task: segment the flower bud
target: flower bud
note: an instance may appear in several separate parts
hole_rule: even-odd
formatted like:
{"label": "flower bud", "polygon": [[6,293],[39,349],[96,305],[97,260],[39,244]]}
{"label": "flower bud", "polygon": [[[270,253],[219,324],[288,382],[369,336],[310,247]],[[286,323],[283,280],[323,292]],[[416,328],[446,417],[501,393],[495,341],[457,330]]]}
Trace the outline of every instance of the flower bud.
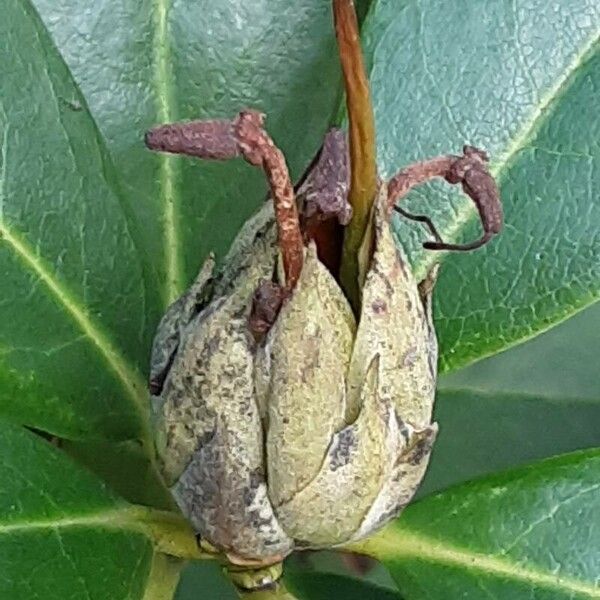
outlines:
{"label": "flower bud", "polygon": [[157,448],[165,478],[180,508],[202,538],[236,563],[275,563],[295,548],[331,547],[369,535],[399,513],[413,495],[424,474],[437,429],[431,422],[436,376],[437,346],[431,318],[432,278],[418,287],[408,262],[393,240],[387,218],[386,197],[382,190],[373,213],[374,249],[366,271],[358,323],[337,281],[319,259],[313,243],[306,248],[302,272],[293,290],[289,293],[267,335],[257,341],[248,327],[253,295],[262,281],[273,279],[279,261],[272,209],[268,205],[243,228],[220,274],[215,275],[211,258],[187,293],[170,308],[159,326],[152,353],[153,400]]}

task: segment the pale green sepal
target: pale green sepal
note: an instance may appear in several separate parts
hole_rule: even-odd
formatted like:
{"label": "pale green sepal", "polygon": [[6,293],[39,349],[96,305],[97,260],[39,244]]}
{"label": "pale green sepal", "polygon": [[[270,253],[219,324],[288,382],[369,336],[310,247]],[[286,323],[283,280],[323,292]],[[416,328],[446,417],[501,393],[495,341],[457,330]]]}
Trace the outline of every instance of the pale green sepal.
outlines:
{"label": "pale green sepal", "polygon": [[361,394],[361,411],[356,421],[334,434],[319,472],[313,481],[285,504],[276,508],[278,518],[285,530],[303,546],[316,547],[329,546],[342,543],[350,539],[359,528],[370,507],[384,485],[386,473],[390,472],[393,463],[404,441],[399,431],[393,409],[388,401],[377,395],[378,383],[379,359],[375,358],[371,363]]}
{"label": "pale green sepal", "polygon": [[[268,411],[267,460],[270,497],[276,507],[286,502],[309,483],[318,473],[333,434],[344,426],[345,400],[345,382],[355,331],[355,324],[351,309],[335,280],[318,259],[315,247],[307,248],[301,276],[290,298],[286,300],[277,319],[268,336],[265,351],[268,356],[257,364],[257,368],[268,369]],[[265,375],[258,374],[257,379],[265,379]]]}
{"label": "pale green sepal", "polygon": [[401,248],[397,247],[391,234],[385,197],[380,196],[375,216],[375,248],[362,295],[362,306],[348,381],[348,400],[349,418],[356,414],[358,407],[357,400],[367,367],[376,355],[380,356],[381,364],[379,393],[392,402],[403,421],[417,429],[430,424],[435,391],[436,375],[437,346],[431,325],[409,264]]}

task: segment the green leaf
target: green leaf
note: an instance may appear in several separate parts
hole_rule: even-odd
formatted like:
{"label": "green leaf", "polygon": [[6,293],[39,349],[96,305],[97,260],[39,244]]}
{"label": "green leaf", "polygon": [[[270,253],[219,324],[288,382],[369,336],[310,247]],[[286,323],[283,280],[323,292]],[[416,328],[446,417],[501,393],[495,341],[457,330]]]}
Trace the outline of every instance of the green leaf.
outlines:
{"label": "green leaf", "polygon": [[440,429],[427,473],[419,492],[420,497],[481,475],[562,453],[600,445],[600,403],[577,399],[567,399],[559,400],[547,397],[518,394],[487,393],[468,390],[442,391],[438,395],[435,411],[435,417]]}
{"label": "green leaf", "polygon": [[203,598],[210,599],[214,598],[220,600],[238,600],[239,597],[232,583],[227,579],[220,565],[214,562],[204,561],[195,561],[189,563],[182,572],[175,596],[175,600],[203,600]]}
{"label": "green leaf", "polygon": [[519,465],[525,462],[588,447],[600,446],[600,375],[596,365],[600,347],[600,302],[557,327],[518,347],[441,378],[434,416],[440,427],[429,468],[419,492],[421,496],[480,475]]}
{"label": "green leaf", "polygon": [[208,252],[224,253],[241,224],[253,213],[264,198],[267,189],[262,174],[239,160],[225,164],[210,164],[191,159],[152,154],[143,148],[143,132],[153,125],[176,120],[231,117],[244,107],[255,107],[267,113],[267,127],[285,152],[293,174],[298,176],[318,148],[336,105],[339,91],[339,71],[329,3],[318,0],[251,2],[227,0],[217,2],[110,0],[33,0],[88,102],[124,182],[129,200],[141,228],[144,241],[161,278],[159,292],[165,302],[177,296],[195,275]]}
{"label": "green leaf", "polygon": [[337,101],[339,78],[329,6],[317,0],[303,0],[292,7],[284,0],[264,4],[229,2],[205,4],[159,0],[155,2],[8,0],[2,13],[0,58],[6,69],[0,100],[0,225],[3,238],[0,249],[5,295],[0,311],[4,325],[0,340],[0,415],[72,440],[148,438],[147,397],[144,381],[151,339],[161,311],[192,277],[209,251],[223,252],[241,224],[265,197],[263,176],[244,163],[212,164],[152,154],[143,147],[143,132],[152,125],[167,120],[231,115],[250,104],[269,113],[269,128],[287,152],[293,173],[300,173],[318,146]]}
{"label": "green leaf", "polygon": [[363,544],[363,550],[383,561],[390,570],[402,594],[407,600],[461,598],[494,598],[498,600],[600,598],[598,583],[598,565],[600,561],[600,448],[563,456],[532,464],[527,467],[466,484],[421,501],[409,507],[392,526]]}
{"label": "green leaf", "polygon": [[156,471],[156,465],[152,463],[142,445],[136,441],[127,441],[118,443],[110,442],[84,442],[65,440],[59,440],[60,448],[80,464],[90,469],[115,492],[124,499],[132,503],[167,510],[177,510],[170,492],[165,487]]}
{"label": "green leaf", "polygon": [[117,438],[144,437],[147,417],[145,385],[135,366],[145,361],[149,339],[146,323],[153,313],[143,277],[145,267],[115,175],[101,139],[83,99],[28,1],[6,0],[0,22],[0,62],[4,65],[0,108],[0,266],[3,276],[3,299],[0,305],[0,415],[64,436]]}
{"label": "green leaf", "polygon": [[[492,169],[499,181],[506,217],[504,233],[481,251],[445,257],[436,292],[436,322],[441,344],[441,369],[447,371],[509,347],[555,324],[597,299],[600,290],[599,241],[600,206],[596,200],[599,177],[600,118],[597,90],[600,85],[600,56],[598,40],[599,4],[593,0],[559,0],[551,8],[538,0],[515,2],[484,2],[475,11],[467,1],[421,0],[377,0],[370,11],[363,28],[369,62],[378,130],[379,161],[385,177],[411,162],[443,153],[456,153],[465,142],[483,147],[492,155]],[[469,200],[442,184],[419,189],[403,202],[413,212],[430,214],[445,238],[456,240],[477,237],[479,224]],[[416,269],[421,275],[438,255],[419,248],[424,235],[419,225],[397,221],[397,235],[413,254]]]}
{"label": "green leaf", "polygon": [[465,389],[489,393],[505,393],[541,396],[558,400],[572,398],[600,403],[600,373],[597,367],[600,350],[600,301],[570,318],[562,324],[523,344],[498,355],[483,360],[466,368],[442,377],[438,385],[443,391]]}
{"label": "green leaf", "polygon": [[130,600],[141,599],[166,600],[170,598],[178,577],[179,563],[154,551],[155,543],[162,530],[167,531],[165,539],[174,540],[173,532],[169,530],[174,519],[170,515],[127,504],[90,474],[68,460],[64,454],[36,436],[22,429],[0,422],[0,445],[3,457],[0,466],[0,597],[15,600],[57,600],[85,598],[91,600]]}

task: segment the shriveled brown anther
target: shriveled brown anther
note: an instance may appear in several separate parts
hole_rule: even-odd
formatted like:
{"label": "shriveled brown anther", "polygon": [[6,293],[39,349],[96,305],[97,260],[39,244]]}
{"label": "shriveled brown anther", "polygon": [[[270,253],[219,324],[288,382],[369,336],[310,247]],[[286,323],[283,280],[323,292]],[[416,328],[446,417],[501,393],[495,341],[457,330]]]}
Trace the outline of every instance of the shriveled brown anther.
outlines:
{"label": "shriveled brown anther", "polygon": [[241,156],[249,163],[264,170],[271,189],[274,205],[278,231],[278,241],[281,252],[285,277],[285,287],[290,290],[294,288],[302,270],[304,249],[294,191],[284,156],[274,143],[263,127],[264,115],[254,110],[246,110],[240,112],[234,120],[214,120],[186,122],[159,126],[148,131],[145,137],[145,142],[148,148],[165,152],[188,155],[206,159],[225,160]]}
{"label": "shriveled brown anther", "polygon": [[[499,192],[495,181],[487,168],[488,156],[483,150],[465,144],[462,156],[448,155],[413,164],[396,174],[388,183],[389,206],[405,217],[425,224],[437,241],[423,243],[424,248],[434,250],[468,251],[481,247],[502,229],[503,215]],[[426,215],[415,215],[395,205],[409,190],[436,177],[444,178],[448,183],[462,185],[463,192],[472,199],[478,211],[483,229],[482,238],[466,244],[453,244],[444,242],[431,220]]]}

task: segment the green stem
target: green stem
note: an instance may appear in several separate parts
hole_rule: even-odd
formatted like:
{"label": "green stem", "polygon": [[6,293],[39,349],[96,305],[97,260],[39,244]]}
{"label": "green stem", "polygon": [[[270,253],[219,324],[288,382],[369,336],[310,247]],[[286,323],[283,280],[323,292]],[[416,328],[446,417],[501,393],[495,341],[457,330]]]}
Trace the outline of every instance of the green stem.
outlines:
{"label": "green stem", "polygon": [[187,560],[213,560],[219,557],[213,554],[205,552],[199,548],[194,532],[188,522],[178,514],[139,506],[135,506],[128,510],[131,520],[136,526],[140,530],[153,540],[156,551]]}
{"label": "green stem", "polygon": [[225,566],[225,572],[235,586],[240,598],[251,600],[297,600],[294,596],[287,591],[281,579],[284,565],[280,562],[269,566],[252,568],[238,565],[229,564]]}
{"label": "green stem", "polygon": [[349,121],[349,141],[351,181],[349,195],[349,201],[353,210],[352,220],[345,230],[340,277],[342,286],[355,311],[359,312],[361,283],[359,279],[358,254],[366,232],[372,205],[377,192],[377,179],[375,125],[367,77],[360,42],[358,25],[353,0],[333,0],[333,8],[336,33],[346,92],[346,102]]}
{"label": "green stem", "polygon": [[277,582],[272,588],[255,591],[250,591],[238,590],[239,597],[246,600],[298,600],[296,596],[293,595],[287,590],[282,582]]}

